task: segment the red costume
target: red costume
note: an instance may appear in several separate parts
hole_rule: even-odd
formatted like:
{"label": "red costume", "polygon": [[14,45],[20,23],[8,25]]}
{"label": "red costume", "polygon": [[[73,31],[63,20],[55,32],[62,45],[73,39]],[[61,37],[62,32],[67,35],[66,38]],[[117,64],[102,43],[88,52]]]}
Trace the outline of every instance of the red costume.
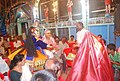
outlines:
{"label": "red costume", "polygon": [[105,5],[109,5],[113,2],[111,0],[105,0]]}
{"label": "red costume", "polygon": [[112,68],[111,64],[106,48],[103,43],[98,41],[96,36],[95,36],[89,32],[88,32],[86,33],[85,33],[82,43],[81,43],[79,48],[78,53],[76,56],[72,67],[70,73],[69,73],[67,78],[66,81],[114,81],[113,75],[112,72]]}
{"label": "red costume", "polygon": [[69,6],[68,8],[68,12],[71,13],[72,11],[72,6]]}

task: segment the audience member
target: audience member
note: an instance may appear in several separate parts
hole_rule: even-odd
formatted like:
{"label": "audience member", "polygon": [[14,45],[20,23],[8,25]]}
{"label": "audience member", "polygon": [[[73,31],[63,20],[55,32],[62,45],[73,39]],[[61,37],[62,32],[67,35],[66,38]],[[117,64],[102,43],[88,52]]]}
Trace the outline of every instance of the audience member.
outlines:
{"label": "audience member", "polygon": [[11,70],[10,73],[10,80],[13,81],[20,81],[20,80],[22,73],[22,66],[24,66],[25,62],[25,58],[23,54],[17,54],[13,59],[11,62],[10,69]]}
{"label": "audience member", "polygon": [[[65,42],[67,41],[66,37],[62,37],[61,41],[59,43],[59,48],[61,53],[60,54],[62,54],[64,49],[67,48],[69,48],[69,45]],[[60,55],[60,56],[61,56],[62,55]]]}
{"label": "audience member", "polygon": [[3,46],[1,44],[0,47],[0,53],[4,55],[5,54],[5,50]]}
{"label": "audience member", "polygon": [[51,35],[51,31],[49,30],[45,30],[45,32],[43,38],[42,37],[43,42],[47,43],[49,45],[53,45],[53,47],[55,42],[54,39]]}
{"label": "audience member", "polygon": [[15,49],[16,48],[17,48],[21,46],[22,44],[22,42],[17,38],[19,37],[15,37],[14,40],[13,44]]}
{"label": "audience member", "polygon": [[62,65],[58,60],[54,59],[48,59],[47,61],[46,59],[45,65],[45,69],[53,70],[56,74],[58,78],[59,81],[63,81],[65,80],[61,77],[62,71]]}
{"label": "audience member", "polygon": [[68,43],[75,43],[74,35],[71,35],[69,41],[68,39]]}
{"label": "audience member", "polygon": [[116,45],[112,43],[111,43],[107,45],[107,48],[110,59],[113,67],[114,73],[114,79],[115,81],[119,81],[119,78],[120,74],[119,76],[120,68],[120,53],[116,52]]}
{"label": "audience member", "polygon": [[57,78],[57,77],[53,71],[51,70],[41,70],[35,73],[34,74],[31,79],[30,81],[58,81]]}
{"label": "audience member", "polygon": [[8,53],[6,54],[10,54],[8,52],[8,50],[10,47],[10,45],[7,37],[4,37],[3,45],[5,49],[5,51]]}
{"label": "audience member", "polygon": [[102,35],[100,33],[98,36],[99,39],[102,39]]}
{"label": "audience member", "polygon": [[75,40],[73,35],[71,35],[69,40],[68,41],[69,47],[71,47],[72,48],[76,41],[77,40]]}

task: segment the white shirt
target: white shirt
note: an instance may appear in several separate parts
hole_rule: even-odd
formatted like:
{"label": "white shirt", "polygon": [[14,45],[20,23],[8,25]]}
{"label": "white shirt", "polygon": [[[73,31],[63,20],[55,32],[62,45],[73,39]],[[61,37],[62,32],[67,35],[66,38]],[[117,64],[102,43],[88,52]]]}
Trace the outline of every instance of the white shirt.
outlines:
{"label": "white shirt", "polygon": [[7,64],[2,58],[1,56],[0,59],[0,71],[3,75],[4,73],[9,71],[9,68]]}
{"label": "white shirt", "polygon": [[89,31],[83,28],[82,30],[77,32],[77,42],[79,45],[82,41],[84,37],[86,32],[90,32]]}
{"label": "white shirt", "polygon": [[66,43],[63,44],[60,40],[59,44],[59,48],[62,54],[63,52],[64,49],[69,47],[70,46]]}
{"label": "white shirt", "polygon": [[17,40],[18,41],[13,43],[13,44],[15,48],[17,48],[21,46],[22,45],[21,41]]}

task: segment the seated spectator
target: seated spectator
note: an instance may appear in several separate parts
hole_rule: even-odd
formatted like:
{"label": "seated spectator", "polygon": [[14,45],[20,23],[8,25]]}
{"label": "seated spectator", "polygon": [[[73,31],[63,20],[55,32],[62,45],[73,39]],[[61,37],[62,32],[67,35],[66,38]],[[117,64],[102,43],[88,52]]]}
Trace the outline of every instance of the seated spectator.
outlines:
{"label": "seated spectator", "polygon": [[[62,54],[63,53],[63,51],[65,48],[69,48],[69,45],[66,42],[67,40],[66,37],[62,37],[62,40],[59,43],[60,54]],[[61,55],[60,56],[61,56]]]}
{"label": "seated spectator", "polygon": [[105,44],[106,47],[106,40],[104,39],[102,39],[104,44]]}
{"label": "seated spectator", "polygon": [[75,41],[74,37],[75,36],[71,35],[69,40],[67,41],[70,43],[74,43]]}
{"label": "seated spectator", "polygon": [[107,45],[107,48],[110,59],[113,67],[114,73],[114,77],[115,81],[119,81],[119,77],[120,67],[120,53],[116,52],[116,45],[111,43]]}
{"label": "seated spectator", "polygon": [[4,55],[5,54],[5,50],[3,46],[1,44],[0,47],[0,53]]}
{"label": "seated spectator", "polygon": [[30,81],[58,81],[56,76],[54,72],[51,70],[41,70],[35,73],[34,74],[31,79]]}
{"label": "seated spectator", "polygon": [[22,73],[22,66],[24,66],[25,62],[25,58],[23,54],[17,54],[13,59],[11,62],[10,69],[11,70],[10,73],[10,80],[13,81],[20,81],[20,80]]}
{"label": "seated spectator", "polygon": [[5,50],[7,53],[8,54],[9,54],[8,50],[10,47],[10,45],[7,37],[4,37],[3,45],[5,49]]}
{"label": "seated spectator", "polygon": [[59,50],[59,37],[56,36],[54,39],[55,40],[55,44],[54,48],[55,50]]}
{"label": "seated spectator", "polygon": [[14,44],[14,48],[18,48],[18,47],[22,46],[22,43],[19,39],[18,41],[18,37],[15,37],[14,39],[13,46]]}
{"label": "seated spectator", "polygon": [[45,64],[45,69],[47,69],[51,70],[55,72],[57,76],[59,81],[63,81],[65,80],[61,77],[62,71],[62,65],[58,60],[54,59],[48,59]]}
{"label": "seated spectator", "polygon": [[68,41],[69,47],[71,47],[72,48],[76,41],[77,40],[75,40],[73,35],[71,35],[69,40]]}
{"label": "seated spectator", "polygon": [[100,34],[97,36],[99,41],[100,40],[102,39],[102,35]]}

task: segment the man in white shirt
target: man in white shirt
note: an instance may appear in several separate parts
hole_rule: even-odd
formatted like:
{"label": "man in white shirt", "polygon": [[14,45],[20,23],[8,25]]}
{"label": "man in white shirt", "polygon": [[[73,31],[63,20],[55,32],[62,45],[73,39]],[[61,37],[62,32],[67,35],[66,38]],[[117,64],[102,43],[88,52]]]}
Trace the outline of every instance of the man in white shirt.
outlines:
{"label": "man in white shirt", "polygon": [[69,45],[66,43],[67,41],[66,37],[62,37],[62,39],[59,43],[59,50],[60,48],[59,53],[61,57],[61,53],[62,54],[64,49],[67,48],[69,48]]}
{"label": "man in white shirt", "polygon": [[76,25],[77,31],[78,29],[77,36],[77,41],[78,45],[80,45],[84,37],[85,33],[89,32],[89,31],[85,29],[82,22],[77,22]]}
{"label": "man in white shirt", "polygon": [[23,43],[19,40],[18,39],[16,36],[14,39],[15,40],[13,44],[15,48],[17,48],[21,46],[22,44]]}

